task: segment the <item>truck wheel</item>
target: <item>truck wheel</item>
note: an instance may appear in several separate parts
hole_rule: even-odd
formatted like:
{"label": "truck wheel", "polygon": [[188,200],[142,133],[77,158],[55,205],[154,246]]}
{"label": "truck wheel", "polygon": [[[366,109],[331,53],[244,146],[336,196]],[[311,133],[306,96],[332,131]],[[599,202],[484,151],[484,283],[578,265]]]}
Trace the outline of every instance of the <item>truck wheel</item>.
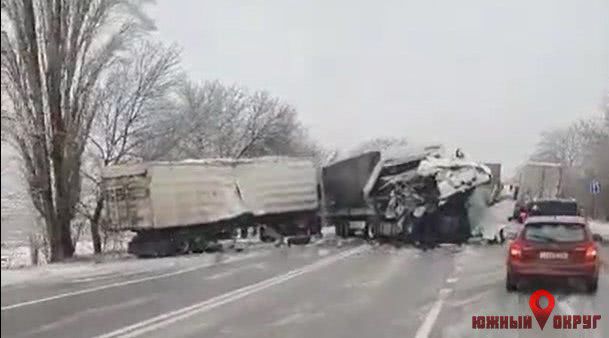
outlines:
{"label": "truck wheel", "polygon": [[339,237],[346,237],[345,234],[345,228],[343,223],[342,221],[340,222],[335,223],[334,228],[335,226],[335,235]]}
{"label": "truck wheel", "polygon": [[175,244],[175,255],[184,255],[190,253],[190,244],[188,239],[184,239]]}
{"label": "truck wheel", "polygon": [[365,238],[370,239],[374,239],[377,237],[378,229],[378,224],[375,222],[370,221],[366,221],[365,230]]}
{"label": "truck wheel", "polygon": [[205,251],[206,245],[204,237],[198,236],[191,241],[191,249],[193,253],[201,253]]}
{"label": "truck wheel", "polygon": [[259,237],[260,241],[265,242],[270,242],[270,240],[268,236],[266,234],[265,228],[261,226],[258,231],[259,235]]}

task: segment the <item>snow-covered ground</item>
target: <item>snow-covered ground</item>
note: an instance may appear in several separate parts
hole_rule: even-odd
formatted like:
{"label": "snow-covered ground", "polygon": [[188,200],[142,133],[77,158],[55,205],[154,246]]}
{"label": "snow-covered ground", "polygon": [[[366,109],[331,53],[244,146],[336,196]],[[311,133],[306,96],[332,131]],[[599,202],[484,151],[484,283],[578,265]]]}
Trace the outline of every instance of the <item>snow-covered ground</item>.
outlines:
{"label": "snow-covered ground", "polygon": [[[151,259],[139,259],[123,252],[106,253],[100,256],[93,256],[92,244],[88,241],[79,242],[76,253],[79,258],[74,261],[54,264],[46,264],[30,267],[29,248],[23,245],[11,248],[2,248],[3,268],[1,276],[1,287],[25,282],[42,281],[47,282],[54,281],[87,282],[112,278],[119,276],[127,276],[171,269],[186,269],[190,267],[210,265],[220,261],[226,262],[244,259],[264,253],[258,248],[272,247],[274,243],[263,243],[256,237],[241,238],[243,239],[221,241],[222,246],[226,249],[224,252],[189,255]],[[322,229],[323,238],[315,240],[311,245],[320,245],[326,243],[331,243],[335,239],[333,227],[327,227]],[[4,266],[4,256],[10,258],[13,265],[8,270]],[[245,253],[239,253],[240,249],[246,249]]]}
{"label": "snow-covered ground", "polygon": [[245,253],[238,253],[234,252],[192,255],[151,259],[138,259],[132,256],[128,256],[103,262],[87,261],[79,261],[44,265],[22,269],[13,269],[3,270],[1,276],[1,287],[26,282],[60,282],[65,281],[76,282],[88,282],[119,277],[172,269],[177,270],[210,265],[220,262],[227,262],[244,259],[262,254],[259,250]]}
{"label": "snow-covered ground", "polygon": [[[507,218],[512,214],[514,206],[514,200],[507,199],[490,206],[492,207],[477,208],[475,215],[472,220],[472,226],[481,232],[483,238],[488,239],[493,239],[499,232],[502,227],[508,223]],[[473,217],[470,211],[470,219]]]}
{"label": "snow-covered ground", "polygon": [[[23,241],[14,240],[10,241],[2,242],[2,248],[1,252],[2,262],[2,269],[15,269],[28,267],[32,265],[31,258],[31,251],[27,242]],[[107,253],[101,257],[97,257],[96,260],[114,259],[118,256],[125,256],[127,245],[132,236],[131,234],[120,234],[112,238],[107,244],[105,250]],[[89,239],[82,239],[75,245],[75,257],[79,260],[92,260],[94,251],[93,248],[93,242]],[[39,264],[44,265],[46,263],[44,254],[40,251],[39,256]]]}
{"label": "snow-covered ground", "polygon": [[609,241],[609,222],[605,222],[596,220],[593,220],[589,222],[589,224],[590,228],[593,233],[601,235],[603,237],[604,241]]}

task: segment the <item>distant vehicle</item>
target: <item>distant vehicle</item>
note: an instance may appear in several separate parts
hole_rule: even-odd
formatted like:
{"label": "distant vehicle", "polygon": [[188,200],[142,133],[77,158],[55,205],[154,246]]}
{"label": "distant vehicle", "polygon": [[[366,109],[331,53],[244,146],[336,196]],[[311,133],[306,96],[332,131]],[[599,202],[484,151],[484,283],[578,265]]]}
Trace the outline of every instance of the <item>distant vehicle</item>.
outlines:
{"label": "distant vehicle", "polygon": [[506,240],[514,239],[523,227],[522,226],[526,221],[527,218],[533,216],[580,216],[580,210],[577,201],[574,199],[559,199],[536,199],[525,204],[527,205],[521,207],[515,206],[514,215],[508,218],[511,223],[503,227],[500,231],[499,238],[502,243]]}
{"label": "distant vehicle", "polygon": [[544,198],[546,199],[535,199],[527,203],[526,206],[529,216],[579,216],[580,212],[578,204],[575,199]]}
{"label": "distant vehicle", "polygon": [[221,159],[189,160],[174,162],[152,162],[111,166],[104,168],[102,175],[109,231],[133,231],[137,234],[129,244],[128,251],[138,256],[164,256],[203,251],[217,246],[216,240],[231,237],[235,230],[260,225],[267,231],[262,231],[261,236],[278,235],[282,240],[284,236],[298,237],[305,242],[311,234],[320,231],[317,211],[319,207],[317,173],[313,162],[307,159],[279,157],[263,157],[251,159]]}
{"label": "distant vehicle", "polygon": [[599,263],[596,244],[585,219],[578,216],[533,216],[528,218],[522,229],[515,240],[509,245],[507,260],[506,289],[510,291],[516,291],[523,280],[576,278],[582,280],[588,292],[595,293],[598,287]]}
{"label": "distant vehicle", "polygon": [[558,163],[544,162],[531,162],[526,163],[520,171],[518,177],[518,182],[517,205],[523,205],[534,199],[551,198],[555,198],[559,197],[562,191],[563,169],[562,165]]}
{"label": "distant vehicle", "polygon": [[[545,198],[535,198],[523,205],[515,204],[513,215],[510,220],[517,220],[522,223],[523,223],[526,217],[531,216],[580,216],[580,209],[576,199]],[[527,215],[523,218],[521,214],[523,211]]]}

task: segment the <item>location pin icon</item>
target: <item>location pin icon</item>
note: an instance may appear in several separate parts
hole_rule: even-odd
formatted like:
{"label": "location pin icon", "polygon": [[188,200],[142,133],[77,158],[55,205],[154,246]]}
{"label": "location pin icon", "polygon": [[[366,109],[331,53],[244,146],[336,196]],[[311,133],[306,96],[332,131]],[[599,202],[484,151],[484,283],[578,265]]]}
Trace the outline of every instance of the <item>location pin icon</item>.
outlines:
{"label": "location pin icon", "polygon": [[[539,289],[530,296],[529,303],[531,309],[541,329],[543,329],[553,309],[555,304],[555,300],[551,293],[543,289]],[[542,308],[539,302],[542,297],[545,297],[548,301],[546,308]]]}

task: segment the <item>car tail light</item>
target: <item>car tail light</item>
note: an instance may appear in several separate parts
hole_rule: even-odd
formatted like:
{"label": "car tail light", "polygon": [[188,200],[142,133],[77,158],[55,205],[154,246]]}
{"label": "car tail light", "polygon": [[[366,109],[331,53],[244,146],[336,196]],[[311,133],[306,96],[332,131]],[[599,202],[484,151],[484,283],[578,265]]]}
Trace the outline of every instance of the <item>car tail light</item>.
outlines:
{"label": "car tail light", "polygon": [[509,253],[510,257],[516,259],[520,259],[522,256],[522,249],[521,245],[517,242],[513,242],[515,243],[512,243],[509,249]]}
{"label": "car tail light", "polygon": [[591,260],[592,260],[596,259],[597,255],[597,250],[595,246],[596,245],[591,245],[587,247],[585,254],[586,259]]}

